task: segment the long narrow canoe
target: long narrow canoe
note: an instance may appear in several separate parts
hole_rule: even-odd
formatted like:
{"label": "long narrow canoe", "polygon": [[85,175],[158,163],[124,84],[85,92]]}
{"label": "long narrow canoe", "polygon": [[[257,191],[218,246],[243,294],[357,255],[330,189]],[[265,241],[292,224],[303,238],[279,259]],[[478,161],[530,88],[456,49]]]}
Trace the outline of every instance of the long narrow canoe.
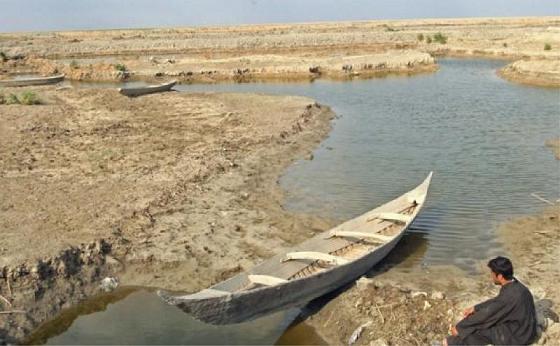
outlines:
{"label": "long narrow canoe", "polygon": [[0,87],[12,87],[33,86],[38,85],[55,84],[60,82],[64,80],[65,76],[64,74],[57,75],[48,77],[37,77],[21,79],[0,80]]}
{"label": "long narrow canoe", "polygon": [[287,251],[281,253],[245,272],[197,293],[185,295],[174,295],[164,291],[158,291],[159,296],[169,304],[174,305],[198,319],[208,323],[217,324],[239,323],[287,308],[301,306],[314,299],[357,279],[385,257],[395,246],[423,207],[431,180],[432,172],[423,183],[414,189],[391,201],[310,239]]}
{"label": "long narrow canoe", "polygon": [[129,97],[134,97],[152,93],[156,93],[161,92],[170,91],[173,86],[178,82],[176,81],[171,81],[171,82],[155,85],[151,85],[142,87],[126,88],[120,88],[119,91],[120,93]]}

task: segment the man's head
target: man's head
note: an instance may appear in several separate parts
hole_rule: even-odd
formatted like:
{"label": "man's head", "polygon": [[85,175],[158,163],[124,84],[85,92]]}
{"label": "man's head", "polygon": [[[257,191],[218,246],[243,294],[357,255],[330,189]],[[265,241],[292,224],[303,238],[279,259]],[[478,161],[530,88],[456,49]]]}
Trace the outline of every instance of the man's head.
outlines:
{"label": "man's head", "polygon": [[488,266],[491,271],[492,278],[495,284],[502,285],[507,282],[513,279],[513,266],[510,260],[504,257],[499,256],[493,259],[488,262]]}

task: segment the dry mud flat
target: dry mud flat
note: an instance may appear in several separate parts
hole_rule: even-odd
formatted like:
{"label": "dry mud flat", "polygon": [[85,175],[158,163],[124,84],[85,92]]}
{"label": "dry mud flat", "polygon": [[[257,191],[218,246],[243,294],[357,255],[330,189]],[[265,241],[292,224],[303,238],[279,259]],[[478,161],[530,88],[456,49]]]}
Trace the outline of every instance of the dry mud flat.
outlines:
{"label": "dry mud flat", "polygon": [[25,89],[35,91],[45,104],[33,106],[0,105],[0,227],[3,233],[0,248],[0,296],[1,310],[14,312],[0,315],[0,339],[9,342],[21,341],[39,323],[51,317],[58,311],[98,291],[99,282],[103,277],[117,274],[122,284],[143,285],[195,291],[233,274],[274,253],[276,249],[296,243],[330,226],[323,221],[302,215],[287,214],[282,208],[282,193],[277,183],[278,176],[294,159],[308,154],[329,131],[332,111],[308,98],[243,94],[206,94],[168,93],[129,99],[112,90],[56,90],[53,86]]}
{"label": "dry mud flat", "polygon": [[518,18],[438,19],[286,24],[191,28],[147,29],[0,34],[0,50],[8,56],[23,59],[6,61],[0,68],[7,73],[32,70],[47,74],[63,72],[72,80],[119,80],[126,77],[139,79],[176,78],[184,82],[248,81],[276,79],[355,78],[375,76],[386,73],[412,73],[435,70],[436,66],[433,56],[486,57],[503,59],[541,61],[547,70],[542,72],[537,65],[538,78],[525,72],[524,62],[502,74],[509,78],[542,85],[558,86],[557,76],[558,66],[547,62],[560,59],[560,17],[531,17]]}

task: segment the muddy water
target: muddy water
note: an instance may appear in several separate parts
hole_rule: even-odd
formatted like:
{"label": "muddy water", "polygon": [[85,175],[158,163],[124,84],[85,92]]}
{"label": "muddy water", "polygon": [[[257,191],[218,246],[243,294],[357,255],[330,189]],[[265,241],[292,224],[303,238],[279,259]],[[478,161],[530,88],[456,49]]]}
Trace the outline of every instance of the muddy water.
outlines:
{"label": "muddy water", "polygon": [[[67,344],[174,344],[273,344],[283,333],[299,312],[295,309],[271,315],[252,322],[226,326],[215,326],[204,324],[175,308],[162,303],[154,293],[149,291],[125,288],[81,304],[83,308],[71,309],[64,312],[56,319],[46,324],[35,333],[28,342],[33,343],[45,343],[54,345]],[[53,335],[53,331],[63,332],[58,335]]]}
{"label": "muddy water", "polygon": [[[544,146],[545,140],[560,134],[558,110],[560,91],[515,85],[497,78],[494,71],[505,63],[497,61],[445,59],[440,61],[441,69],[436,74],[345,82],[318,81],[308,84],[234,84],[177,86],[182,91],[230,91],[306,95],[331,106],[340,117],[334,121],[332,133],[315,152],[313,160],[296,162],[279,181],[287,193],[286,208],[342,219],[347,219],[399,195],[419,183],[430,170],[435,172],[427,207],[386,262],[412,271],[419,265],[454,264],[474,271],[477,262],[503,250],[494,232],[497,225],[511,216],[530,213],[544,205],[529,195],[535,191],[548,198],[559,198],[560,164]],[[321,344],[321,340],[304,326],[291,328],[278,340],[297,313],[296,309],[240,325],[218,327],[202,324],[173,308],[165,306],[151,293],[140,291],[106,307],[103,311],[83,316],[75,315],[66,332],[48,326],[42,338],[52,344],[97,343],[167,343],[226,344],[243,343]]]}

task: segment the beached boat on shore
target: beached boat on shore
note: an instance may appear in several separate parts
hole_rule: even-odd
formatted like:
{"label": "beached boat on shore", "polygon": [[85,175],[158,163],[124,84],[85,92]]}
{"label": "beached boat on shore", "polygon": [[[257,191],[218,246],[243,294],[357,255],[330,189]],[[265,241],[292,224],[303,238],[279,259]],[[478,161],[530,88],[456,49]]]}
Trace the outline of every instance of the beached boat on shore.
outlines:
{"label": "beached boat on shore", "polygon": [[57,75],[48,77],[37,77],[17,79],[4,80],[0,80],[0,87],[12,87],[33,86],[40,85],[55,84],[60,82],[64,80],[65,76],[64,74]]}
{"label": "beached boat on shore", "polygon": [[134,97],[148,94],[161,92],[170,91],[173,86],[178,82],[176,81],[169,82],[156,85],[152,85],[140,87],[124,88],[119,88],[120,93],[129,97]]}
{"label": "beached boat on shore", "polygon": [[300,306],[356,279],[370,269],[390,252],[398,242],[423,207],[431,180],[432,172],[423,183],[412,190],[391,201],[310,239],[289,250],[281,253],[245,272],[197,293],[185,295],[174,295],[164,291],[157,292],[169,304],[174,305],[198,319],[213,324],[223,324],[238,323],[291,307]]}

